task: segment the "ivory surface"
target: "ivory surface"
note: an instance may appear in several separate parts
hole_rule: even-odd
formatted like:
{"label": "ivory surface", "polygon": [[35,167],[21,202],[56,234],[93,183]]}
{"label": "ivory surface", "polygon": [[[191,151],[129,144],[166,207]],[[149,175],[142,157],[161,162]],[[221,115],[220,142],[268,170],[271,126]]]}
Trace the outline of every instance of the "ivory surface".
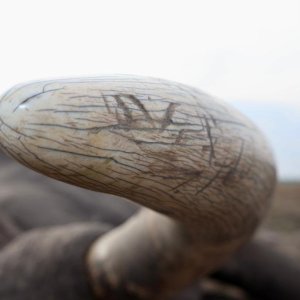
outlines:
{"label": "ivory surface", "polygon": [[[147,277],[158,278],[161,289],[170,289],[172,284],[183,285],[200,274],[207,272],[248,239],[264,216],[269,205],[275,182],[275,169],[272,153],[262,134],[250,121],[230,106],[194,88],[174,82],[153,78],[124,75],[114,75],[94,78],[64,79],[35,82],[16,86],[2,96],[0,104],[0,142],[4,151],[24,165],[53,178],[92,190],[122,196],[158,212],[144,211],[122,227],[109,234],[93,247],[89,266],[99,265],[116,272],[120,265],[134,260],[136,253],[134,247],[145,241],[144,248],[154,247],[152,259],[166,261],[164,266]],[[143,288],[137,288],[147,299],[154,296]],[[141,269],[151,258],[144,256],[141,260]],[[101,271],[93,270],[93,277],[98,278]],[[156,237],[152,242],[148,241],[151,234]],[[182,275],[174,273],[178,269]],[[124,250],[120,255],[118,249]]]}

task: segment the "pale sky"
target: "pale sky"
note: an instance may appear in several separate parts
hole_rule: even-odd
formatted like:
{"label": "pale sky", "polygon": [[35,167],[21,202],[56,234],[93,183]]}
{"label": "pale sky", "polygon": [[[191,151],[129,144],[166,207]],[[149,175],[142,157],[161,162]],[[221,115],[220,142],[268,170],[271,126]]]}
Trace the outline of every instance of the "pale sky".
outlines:
{"label": "pale sky", "polygon": [[286,101],[299,103],[300,89],[300,1],[241,1],[162,0],[138,1],[64,0],[11,0],[0,2],[0,29],[2,45],[0,49],[0,91],[4,91],[12,85],[21,81],[52,77],[87,75],[95,75],[103,73],[124,73],[156,76],[191,84],[228,101],[236,100],[271,101]]}
{"label": "pale sky", "polygon": [[[284,0],[278,1],[259,0],[246,1],[240,0],[212,0],[208,1],[194,0],[118,0],[10,0],[0,2],[0,34],[1,38],[0,57],[0,95],[16,83],[38,79],[85,76],[116,73],[146,75],[173,80],[192,85],[229,102],[236,103],[258,103],[268,108],[272,105],[290,105],[290,111],[295,111],[295,123],[300,129],[300,91],[300,0]],[[299,167],[291,165],[294,169],[294,178],[300,178],[300,160]],[[300,140],[297,149],[293,148],[294,153],[300,154]],[[298,141],[298,133],[294,138]]]}

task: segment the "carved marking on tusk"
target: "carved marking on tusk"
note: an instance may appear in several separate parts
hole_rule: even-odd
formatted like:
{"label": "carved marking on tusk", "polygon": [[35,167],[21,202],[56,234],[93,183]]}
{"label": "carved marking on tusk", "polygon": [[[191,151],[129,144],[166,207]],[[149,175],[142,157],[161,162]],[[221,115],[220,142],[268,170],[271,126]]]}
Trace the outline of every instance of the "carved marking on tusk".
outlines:
{"label": "carved marking on tusk", "polygon": [[[117,288],[128,293],[129,300],[133,293],[149,299],[164,299],[174,290],[174,286],[180,287],[214,268],[250,237],[268,209],[276,177],[276,173],[272,154],[264,137],[250,121],[230,106],[194,88],[165,80],[134,76],[117,75],[94,78],[66,79],[32,83],[18,86],[5,94],[0,103],[0,144],[5,151],[23,164],[51,177],[89,189],[125,197],[153,210],[143,209],[141,213],[107,234],[93,245],[87,259],[95,289],[106,299]],[[104,261],[101,256],[104,252],[109,253]],[[155,238],[147,238],[155,232]]]}

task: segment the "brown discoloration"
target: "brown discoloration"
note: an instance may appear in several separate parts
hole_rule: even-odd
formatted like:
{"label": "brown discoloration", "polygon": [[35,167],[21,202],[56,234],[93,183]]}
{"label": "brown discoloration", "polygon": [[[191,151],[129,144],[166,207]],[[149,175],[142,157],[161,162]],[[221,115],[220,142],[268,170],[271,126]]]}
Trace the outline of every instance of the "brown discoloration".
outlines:
{"label": "brown discoloration", "polygon": [[164,131],[169,125],[173,123],[172,118],[175,112],[176,107],[180,106],[180,104],[176,103],[170,103],[166,110],[165,115],[161,123],[161,130]]}

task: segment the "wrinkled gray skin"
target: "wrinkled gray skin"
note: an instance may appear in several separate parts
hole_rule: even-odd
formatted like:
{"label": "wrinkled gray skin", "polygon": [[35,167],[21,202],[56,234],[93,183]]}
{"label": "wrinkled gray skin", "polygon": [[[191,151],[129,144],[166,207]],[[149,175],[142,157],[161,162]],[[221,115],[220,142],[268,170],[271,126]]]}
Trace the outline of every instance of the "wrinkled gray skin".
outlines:
{"label": "wrinkled gray skin", "polygon": [[[76,300],[82,299],[89,300],[96,299],[91,287],[85,262],[85,254],[94,240],[112,228],[122,223],[139,209],[136,205],[114,197],[77,188],[45,177],[27,169],[0,154],[0,285],[0,299],[11,300]],[[300,268],[292,264],[285,258],[273,252],[264,245],[253,241],[238,252],[234,258],[213,275],[216,279],[236,285],[244,289],[253,299],[292,300],[300,299],[300,290],[299,286]],[[227,299],[220,296],[202,295],[200,288],[200,283],[196,283],[176,296],[176,300],[217,299]]]}

